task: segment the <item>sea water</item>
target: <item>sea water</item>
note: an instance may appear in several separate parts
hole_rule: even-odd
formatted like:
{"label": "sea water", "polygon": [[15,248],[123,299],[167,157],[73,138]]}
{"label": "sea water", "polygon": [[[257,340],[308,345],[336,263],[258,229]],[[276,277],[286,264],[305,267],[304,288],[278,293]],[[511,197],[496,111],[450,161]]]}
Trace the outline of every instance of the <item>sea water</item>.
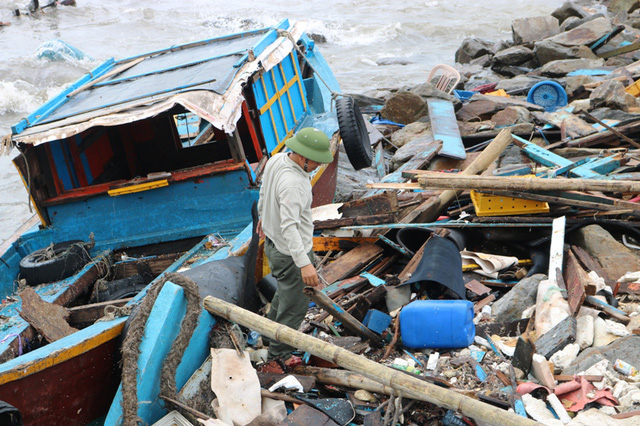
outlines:
{"label": "sea water", "polygon": [[[334,72],[344,92],[353,93],[418,84],[425,80],[431,68],[438,63],[454,65],[454,54],[465,37],[478,37],[494,41],[511,39],[511,22],[517,18],[548,15],[563,4],[564,0],[403,0],[267,0],[166,0],[150,2],[135,0],[77,0],[77,6],[50,8],[30,16],[14,17],[14,9],[25,11],[29,0],[0,0],[0,21],[11,25],[0,27],[0,137],[9,134],[10,127],[85,73],[111,57],[118,59],[192,41],[273,25],[285,18],[307,22],[307,31],[318,36],[318,45]],[[24,187],[10,159],[17,154],[15,150],[10,157],[0,157],[0,242],[8,237],[31,215]],[[53,40],[61,40],[85,53],[85,58],[66,57],[56,60],[40,59],[37,54],[39,47]]]}

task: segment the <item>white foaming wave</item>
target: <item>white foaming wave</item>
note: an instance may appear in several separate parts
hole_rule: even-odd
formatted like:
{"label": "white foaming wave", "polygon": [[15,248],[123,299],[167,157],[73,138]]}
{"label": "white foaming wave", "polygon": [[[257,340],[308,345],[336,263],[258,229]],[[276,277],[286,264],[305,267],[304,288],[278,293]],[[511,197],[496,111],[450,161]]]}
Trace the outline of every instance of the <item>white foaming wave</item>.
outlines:
{"label": "white foaming wave", "polygon": [[0,81],[0,115],[11,113],[27,113],[36,109],[42,102],[34,93],[38,92],[37,88],[26,82],[18,80],[10,82],[4,81]]}
{"label": "white foaming wave", "polygon": [[398,22],[390,22],[382,25],[376,24],[365,24],[353,25],[347,22],[331,22],[329,23],[317,20],[308,20],[307,32],[320,34],[326,37],[328,43],[332,43],[341,46],[362,46],[391,41],[402,33],[402,25]]}

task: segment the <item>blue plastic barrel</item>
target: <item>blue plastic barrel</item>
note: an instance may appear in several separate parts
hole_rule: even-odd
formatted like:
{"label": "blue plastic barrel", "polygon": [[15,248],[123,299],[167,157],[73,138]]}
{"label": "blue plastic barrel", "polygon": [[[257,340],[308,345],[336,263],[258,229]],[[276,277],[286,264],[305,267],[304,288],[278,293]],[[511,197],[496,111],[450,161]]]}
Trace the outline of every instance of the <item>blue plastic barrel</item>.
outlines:
{"label": "blue plastic barrel", "polygon": [[420,349],[429,348],[461,348],[468,347],[474,341],[475,333],[475,326],[473,322],[474,314],[474,306],[470,301],[462,300],[419,300],[411,303],[404,307],[400,314],[400,329],[403,347]]}

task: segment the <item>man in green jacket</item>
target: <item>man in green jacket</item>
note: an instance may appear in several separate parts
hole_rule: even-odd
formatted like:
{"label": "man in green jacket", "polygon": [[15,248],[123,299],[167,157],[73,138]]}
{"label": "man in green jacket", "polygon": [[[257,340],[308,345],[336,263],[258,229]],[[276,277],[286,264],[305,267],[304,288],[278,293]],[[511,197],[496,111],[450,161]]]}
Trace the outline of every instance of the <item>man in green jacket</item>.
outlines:
{"label": "man in green jacket", "polygon": [[[267,162],[263,176],[258,207],[260,218],[258,225],[258,232],[265,237],[265,253],[271,270],[278,283],[276,292],[271,303],[268,318],[297,330],[304,318],[308,307],[309,299],[302,293],[305,286],[321,288],[321,284],[313,262],[313,222],[311,214],[312,192],[310,173],[322,164],[333,162],[329,138],[322,131],[312,128],[303,128],[294,136],[286,140],[285,144],[292,152],[276,154]],[[269,360],[277,357],[287,359],[293,348],[283,343],[272,340],[269,346]]]}

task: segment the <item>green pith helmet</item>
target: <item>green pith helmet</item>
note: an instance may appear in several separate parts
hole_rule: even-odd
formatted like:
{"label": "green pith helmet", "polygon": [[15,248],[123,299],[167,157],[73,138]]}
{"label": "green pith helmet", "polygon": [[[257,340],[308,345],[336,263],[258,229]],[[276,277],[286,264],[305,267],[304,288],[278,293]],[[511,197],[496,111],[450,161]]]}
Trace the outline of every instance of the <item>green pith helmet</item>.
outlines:
{"label": "green pith helmet", "polygon": [[317,129],[309,127],[301,129],[297,134],[285,141],[285,145],[291,149],[294,152],[310,160],[320,163],[331,163],[333,160],[333,156],[330,150],[330,143],[329,139],[325,133]]}

